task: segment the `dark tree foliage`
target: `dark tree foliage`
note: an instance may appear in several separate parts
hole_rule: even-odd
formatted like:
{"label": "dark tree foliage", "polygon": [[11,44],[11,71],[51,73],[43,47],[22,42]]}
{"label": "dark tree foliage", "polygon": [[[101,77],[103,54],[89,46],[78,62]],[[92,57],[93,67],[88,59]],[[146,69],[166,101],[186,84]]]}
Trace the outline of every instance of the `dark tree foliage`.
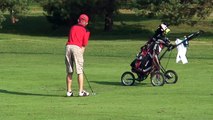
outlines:
{"label": "dark tree foliage", "polygon": [[45,15],[46,15],[48,21],[56,25],[72,25],[76,23],[77,23],[77,19],[79,15],[83,13],[88,15],[91,18],[93,11],[92,7],[94,3],[88,0],[53,0],[47,0],[46,2],[42,3],[43,8],[46,13]]}
{"label": "dark tree foliage", "polygon": [[134,6],[135,10],[138,14],[150,17],[157,16],[161,18],[163,22],[167,22],[174,25],[185,24],[185,23],[188,24],[192,25],[196,24],[197,20],[192,19],[195,17],[199,19],[199,20],[204,19],[210,15],[212,13],[213,9],[213,1],[211,0],[133,0],[132,2]]}
{"label": "dark tree foliage", "polygon": [[18,20],[17,16],[18,14],[26,12],[28,9],[29,2],[31,2],[31,0],[0,0],[0,25],[1,27],[1,23],[5,20],[5,18],[3,14],[3,13],[8,11],[9,12],[11,17],[11,21],[12,23],[16,23]]}
{"label": "dark tree foliage", "polygon": [[115,13],[118,9],[119,4],[120,0],[47,0],[47,1],[42,3],[44,11],[46,12],[47,20],[55,25],[71,25],[76,24],[78,16],[83,13],[89,15],[90,19],[94,19],[96,15],[97,16],[100,16],[104,18],[105,22],[104,30],[107,31],[108,31],[112,30],[113,22],[113,17]]}
{"label": "dark tree foliage", "polygon": [[115,14],[119,7],[121,1],[117,0],[98,0],[95,5],[96,13],[97,15],[105,17],[104,18],[105,23],[104,28],[104,30],[107,31],[111,31],[113,26],[113,18]]}

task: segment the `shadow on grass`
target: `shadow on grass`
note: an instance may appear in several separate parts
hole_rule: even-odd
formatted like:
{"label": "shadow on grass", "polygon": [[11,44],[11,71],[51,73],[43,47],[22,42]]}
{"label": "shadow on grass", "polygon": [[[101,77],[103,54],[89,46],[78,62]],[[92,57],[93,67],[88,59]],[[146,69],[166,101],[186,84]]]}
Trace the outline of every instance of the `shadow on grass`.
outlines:
{"label": "shadow on grass", "polygon": [[120,82],[116,82],[106,81],[90,81],[90,82],[103,85],[117,86],[121,86],[121,83]]}
{"label": "shadow on grass", "polygon": [[[117,82],[105,81],[90,81],[97,84],[106,85],[115,86],[119,86],[123,87],[124,85],[123,86],[121,82]],[[151,83],[147,83],[137,82],[133,85],[132,84],[133,88],[135,86],[144,86],[148,87],[152,84]],[[128,87],[128,86],[127,85],[127,87]]]}
{"label": "shadow on grass", "polygon": [[44,54],[44,55],[47,54],[53,54],[55,53],[51,53],[45,52],[47,53],[43,52],[38,53],[40,52],[0,52],[0,54],[30,54],[28,55],[36,54],[34,55],[39,54],[37,55]]}
{"label": "shadow on grass", "polygon": [[[45,16],[33,16],[19,17],[20,21],[13,25],[10,21],[9,16],[6,16],[7,20],[2,23],[3,28],[1,30],[0,28],[0,33],[23,35],[36,36],[55,37],[67,37],[69,32],[70,27],[68,26],[61,26],[57,28],[53,28],[53,25],[46,20]],[[152,32],[146,29],[144,29],[144,26],[135,24],[129,25],[114,25],[113,27],[113,31],[107,32],[103,30],[104,23],[100,22],[91,22],[88,27],[91,33],[91,40],[113,40],[128,39],[132,39],[130,40],[145,38],[147,39],[147,37],[152,35]]]}
{"label": "shadow on grass", "polygon": [[29,16],[19,17],[19,22],[18,22],[14,24],[11,23],[9,16],[6,16],[6,22],[5,20],[2,24],[3,27],[4,28],[0,29],[0,33],[6,33],[22,35],[37,36],[57,37],[63,36],[67,36],[69,28],[67,27],[60,27],[57,29],[53,29],[52,24],[47,21],[45,17],[46,16]]}
{"label": "shadow on grass", "polygon": [[153,35],[153,32],[146,29],[143,29],[143,27],[138,25],[123,25],[125,26],[114,25],[114,30],[109,32],[106,32],[101,29],[97,29],[97,28],[91,30],[91,39],[94,40],[148,40],[149,37]]}
{"label": "shadow on grass", "polygon": [[44,94],[30,93],[22,92],[10,91],[2,89],[0,89],[0,93],[10,94],[15,95],[28,96],[40,96],[53,97],[65,97],[61,95],[54,95],[48,94]]}
{"label": "shadow on grass", "polygon": [[[113,29],[113,30],[109,32],[105,32],[103,29],[104,25],[104,23],[99,20],[100,21],[94,21],[90,23],[88,27],[91,32],[91,40],[126,40],[124,39],[131,40],[148,40],[153,34],[155,32],[150,30],[154,28],[149,29],[145,28],[150,25],[143,24],[139,24],[140,22],[154,20],[148,18],[138,17],[135,15],[127,14],[123,14],[125,15],[121,15],[121,18],[117,17],[115,19],[116,24],[114,24]],[[47,21],[45,16],[23,16],[19,17],[19,22],[15,23],[17,24],[12,24],[9,16],[6,16],[6,21],[2,23],[3,27],[4,28],[0,29],[0,33],[5,33],[23,35],[35,36],[56,37],[67,37],[69,32],[69,26],[65,26],[59,27],[57,29],[52,27],[53,25]],[[182,33],[177,33],[169,34],[168,38],[174,39],[178,37],[182,37],[189,34],[190,33],[184,32],[180,32]],[[202,37],[212,38],[212,32],[206,32]],[[154,22],[153,24],[159,24],[155,22]]]}

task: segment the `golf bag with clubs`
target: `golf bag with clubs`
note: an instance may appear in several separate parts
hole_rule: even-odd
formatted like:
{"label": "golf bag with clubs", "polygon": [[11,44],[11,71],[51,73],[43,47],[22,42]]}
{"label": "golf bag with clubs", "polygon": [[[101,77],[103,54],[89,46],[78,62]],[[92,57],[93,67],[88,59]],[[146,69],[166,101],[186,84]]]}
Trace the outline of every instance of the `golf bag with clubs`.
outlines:
{"label": "golf bag with clubs", "polygon": [[[167,52],[172,50],[181,44],[187,42],[192,39],[199,35],[202,32],[200,31],[192,34],[186,37],[185,38],[182,42],[176,45],[172,45],[169,40],[169,39],[165,37],[166,32],[168,28],[167,25],[164,27],[165,23],[162,26],[162,23],[156,31],[155,34],[152,39],[147,42],[144,46],[142,46],[140,51],[137,55],[135,59],[131,62],[130,67],[131,65],[131,72],[129,71],[123,73],[121,77],[121,83],[126,86],[130,86],[134,84],[136,80],[140,82],[144,80],[150,75],[151,83],[154,86],[161,86],[165,84],[163,83],[173,84],[177,82],[178,78],[178,76],[174,70],[167,70],[161,65],[160,61]],[[168,48],[163,52],[160,56],[160,52],[165,48]],[[135,78],[134,74],[136,74],[138,78]],[[164,30],[163,27],[166,28]]]}

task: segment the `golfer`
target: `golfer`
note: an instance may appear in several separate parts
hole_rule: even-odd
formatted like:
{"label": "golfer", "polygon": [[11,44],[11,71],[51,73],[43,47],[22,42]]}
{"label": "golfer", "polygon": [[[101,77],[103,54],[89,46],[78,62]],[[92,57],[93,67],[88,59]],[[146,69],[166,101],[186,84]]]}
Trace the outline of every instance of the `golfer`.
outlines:
{"label": "golfer", "polygon": [[73,96],[72,85],[72,80],[74,69],[74,65],[75,67],[75,69],[78,76],[77,76],[79,88],[79,92],[78,95],[81,96],[89,96],[89,92],[86,92],[83,88],[83,82],[84,78],[83,73],[83,65],[84,61],[83,56],[85,49],[86,45],[87,46],[90,34],[90,33],[86,28],[87,24],[88,26],[89,19],[87,15],[85,14],[81,14],[79,17],[78,22],[79,23],[71,27],[66,45],[66,50],[65,61],[67,74],[66,78],[67,90],[67,96]]}

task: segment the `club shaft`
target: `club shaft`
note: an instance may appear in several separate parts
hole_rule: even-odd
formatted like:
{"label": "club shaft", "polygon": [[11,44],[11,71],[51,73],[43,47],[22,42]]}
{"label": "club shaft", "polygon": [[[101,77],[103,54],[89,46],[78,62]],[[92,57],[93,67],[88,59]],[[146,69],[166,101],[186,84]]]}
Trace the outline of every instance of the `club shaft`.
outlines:
{"label": "club shaft", "polygon": [[88,84],[92,92],[93,93],[94,93],[89,81],[84,71],[83,72],[83,73]]}

